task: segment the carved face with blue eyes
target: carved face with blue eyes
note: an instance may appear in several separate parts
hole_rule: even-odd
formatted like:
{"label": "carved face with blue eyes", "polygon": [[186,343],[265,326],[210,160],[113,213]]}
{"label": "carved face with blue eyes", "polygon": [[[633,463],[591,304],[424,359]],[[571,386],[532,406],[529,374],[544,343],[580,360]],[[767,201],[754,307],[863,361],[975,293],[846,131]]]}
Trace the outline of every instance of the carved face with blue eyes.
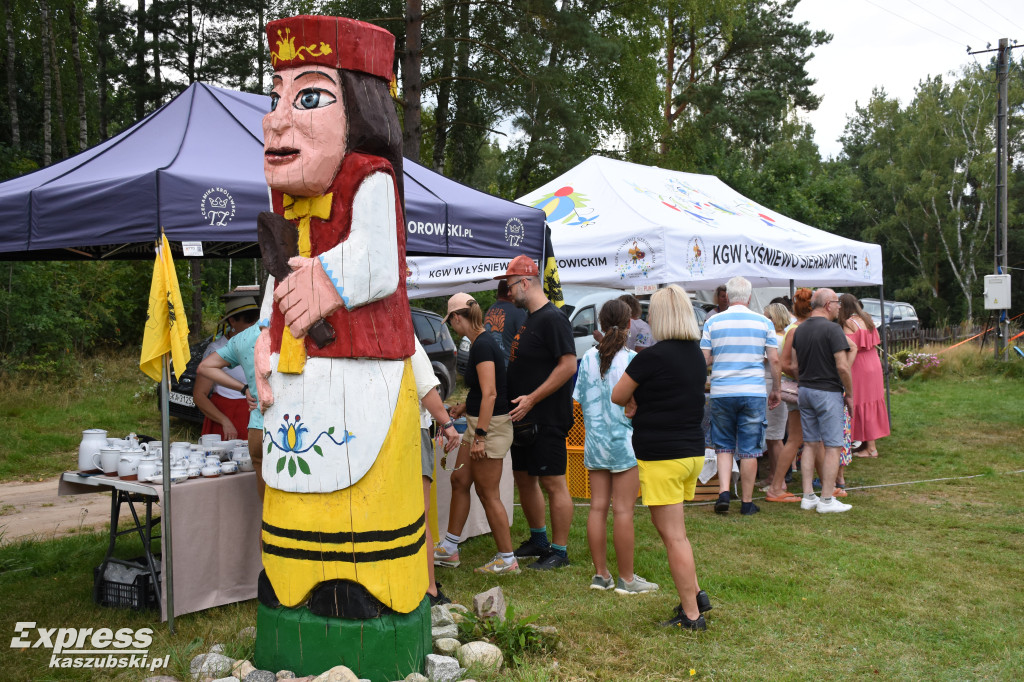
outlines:
{"label": "carved face with blue eyes", "polygon": [[296,196],[315,196],[325,193],[335,178],[345,155],[348,128],[338,72],[330,68],[312,65],[301,65],[274,73],[271,95],[271,111],[263,118],[265,175],[269,187]]}

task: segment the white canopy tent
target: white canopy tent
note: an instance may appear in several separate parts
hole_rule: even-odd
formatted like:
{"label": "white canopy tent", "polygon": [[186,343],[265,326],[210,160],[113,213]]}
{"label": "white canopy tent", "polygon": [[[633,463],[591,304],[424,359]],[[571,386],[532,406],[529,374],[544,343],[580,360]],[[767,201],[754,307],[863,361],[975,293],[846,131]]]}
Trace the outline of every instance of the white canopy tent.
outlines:
{"label": "white canopy tent", "polygon": [[839,286],[877,285],[882,283],[881,246],[851,240],[805,225],[751,201],[714,176],[680,172],[593,156],[576,167],[516,201],[546,211],[562,282],[631,288],[638,284],[684,283],[689,289],[705,289],[724,282],[734,275],[743,275],[756,287],[789,285],[791,279],[800,284]]}
{"label": "white canopy tent", "polygon": [[[850,240],[800,223],[749,200],[715,177],[658,168],[593,156],[566,173],[516,201],[545,210],[552,233],[552,242],[562,283],[606,286],[632,290],[638,285],[681,283],[689,290],[713,288],[735,275],[744,275],[755,287],[796,285],[837,286],[881,285],[882,281],[881,246]],[[490,277],[504,271],[505,261],[471,258],[410,258],[410,295],[418,297],[493,288]]]}

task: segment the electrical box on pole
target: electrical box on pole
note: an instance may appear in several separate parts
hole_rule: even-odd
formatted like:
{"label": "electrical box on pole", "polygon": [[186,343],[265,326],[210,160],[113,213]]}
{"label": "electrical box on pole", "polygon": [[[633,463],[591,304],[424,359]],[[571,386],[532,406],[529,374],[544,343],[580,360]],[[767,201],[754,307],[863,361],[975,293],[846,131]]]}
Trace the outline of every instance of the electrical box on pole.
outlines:
{"label": "electrical box on pole", "polygon": [[1011,308],[1011,275],[986,275],[984,278],[984,308],[988,310],[1005,310]]}

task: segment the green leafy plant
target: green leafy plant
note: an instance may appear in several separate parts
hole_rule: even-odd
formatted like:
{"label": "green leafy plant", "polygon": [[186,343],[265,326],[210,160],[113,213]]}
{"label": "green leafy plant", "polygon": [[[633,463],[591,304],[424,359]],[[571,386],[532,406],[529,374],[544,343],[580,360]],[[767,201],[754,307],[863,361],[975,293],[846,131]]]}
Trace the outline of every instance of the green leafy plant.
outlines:
{"label": "green leafy plant", "polygon": [[483,640],[493,644],[502,650],[507,662],[514,667],[521,665],[528,654],[540,654],[553,652],[557,645],[557,637],[541,630],[534,625],[537,616],[520,617],[516,615],[513,607],[510,603],[506,608],[504,621],[496,617],[481,618],[471,613],[462,613],[463,619],[458,623],[460,640],[464,642]]}

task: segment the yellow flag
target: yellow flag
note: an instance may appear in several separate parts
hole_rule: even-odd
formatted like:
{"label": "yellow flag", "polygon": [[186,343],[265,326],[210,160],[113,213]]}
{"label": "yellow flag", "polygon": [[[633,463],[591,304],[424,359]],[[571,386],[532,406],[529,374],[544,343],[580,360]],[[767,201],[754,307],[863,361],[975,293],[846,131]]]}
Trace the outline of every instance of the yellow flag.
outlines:
{"label": "yellow flag", "polygon": [[149,299],[148,310],[140,360],[140,370],[156,381],[160,381],[162,356],[170,351],[174,369],[179,373],[185,370],[190,358],[188,339],[189,329],[169,245],[166,236],[162,234],[162,244],[156,256]]}

